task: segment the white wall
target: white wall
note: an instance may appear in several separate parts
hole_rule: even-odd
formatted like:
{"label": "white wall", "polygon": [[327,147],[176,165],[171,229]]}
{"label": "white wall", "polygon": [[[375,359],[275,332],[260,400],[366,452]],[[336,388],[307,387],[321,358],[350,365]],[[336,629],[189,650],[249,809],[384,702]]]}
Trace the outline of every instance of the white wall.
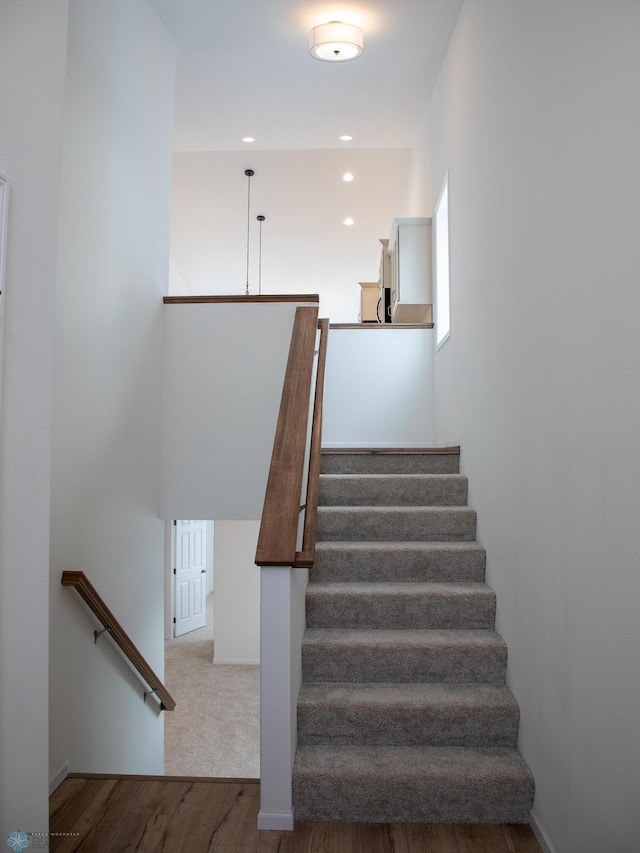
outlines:
{"label": "white wall", "polygon": [[279,566],[261,568],[261,729],[260,762],[261,767],[260,806],[257,825],[260,830],[292,830],[294,825],[292,794],[292,773],[297,743],[297,702],[302,682],[302,662],[301,647],[306,626],[305,597],[309,576],[309,570]]}
{"label": "white wall", "polygon": [[404,205],[404,215],[415,217],[432,216],[434,206],[438,193],[438,187],[432,188],[431,161],[430,157],[431,147],[431,132],[429,110],[425,110],[413,147]]}
{"label": "white wall", "polygon": [[636,852],[640,831],[637,802],[640,756],[638,732],[640,623],[636,605],[640,601],[638,484],[640,480],[638,350],[640,335],[640,244],[637,238],[637,208],[640,189],[640,122],[638,104],[640,5],[619,0],[513,3],[502,0],[466,1],[429,107],[431,135],[431,185],[437,191],[447,168],[450,172],[452,337],[435,356],[437,430],[440,437],[460,437],[462,470],[470,476],[470,501],[479,511],[478,538],[488,549],[488,580],[498,593],[498,627],[509,645],[509,681],[522,707],[520,747],[536,778],[535,816],[559,853]]}
{"label": "white wall", "polygon": [[296,303],[275,303],[169,304],[164,306],[164,382],[161,516],[165,518],[205,518],[219,520],[255,520],[261,516],[296,307]]}
{"label": "white wall", "polygon": [[0,682],[0,837],[5,840],[11,830],[46,831],[48,827],[48,608],[52,363],[59,181],[68,0],[3,0],[0,10],[0,171],[10,180],[11,190],[7,242],[2,417],[0,440]]}
{"label": "white wall", "polygon": [[51,773],[68,760],[70,771],[155,774],[163,772],[163,719],[155,699],[143,704],[143,686],[106,636],[93,645],[93,622],[75,592],[59,585],[62,570],[84,570],[153,668],[163,675],[164,525],[157,515],[159,477],[162,349],[162,296],[167,287],[172,122],[175,61],[173,44],[145,0],[71,0],[65,102],[54,377],[51,574]]}
{"label": "white wall", "polygon": [[367,328],[357,329],[331,329],[329,333],[326,369],[322,444],[326,447],[396,446],[403,447],[432,445],[435,441],[433,395],[433,329]]}
{"label": "white wall", "polygon": [[207,596],[213,592],[215,579],[214,570],[214,554],[215,538],[214,521],[206,521],[205,535],[206,539],[206,560],[205,562],[207,574],[206,592]]}
{"label": "white wall", "polygon": [[[409,150],[349,149],[337,150],[175,153],[174,158],[171,240],[171,292],[177,294],[238,294],[246,284],[247,180],[243,172],[250,167],[256,172],[251,181],[250,285],[258,290],[258,213],[267,216],[262,228],[262,293],[319,293],[321,315],[335,322],[357,322],[360,294],[359,281],[377,281],[380,252],[379,238],[388,237],[392,219],[401,212],[409,159]],[[342,175],[349,170],[356,176],[352,183],[342,182]],[[341,224],[348,215],[356,220],[351,228]]]}
{"label": "white wall", "polygon": [[215,582],[214,609],[214,663],[231,664],[247,663],[258,664],[260,660],[260,568],[254,564],[260,521],[215,521],[214,550]]}

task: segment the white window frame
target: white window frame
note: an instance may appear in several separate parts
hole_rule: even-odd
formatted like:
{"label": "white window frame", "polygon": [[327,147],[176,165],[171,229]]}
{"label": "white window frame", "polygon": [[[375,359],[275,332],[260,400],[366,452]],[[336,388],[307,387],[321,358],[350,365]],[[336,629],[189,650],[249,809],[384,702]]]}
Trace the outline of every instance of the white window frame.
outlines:
{"label": "white window frame", "polygon": [[[450,262],[449,194],[448,192],[449,174],[447,170],[433,211],[433,269],[436,339],[436,352],[440,349],[451,336]],[[443,202],[447,205],[443,210]]]}

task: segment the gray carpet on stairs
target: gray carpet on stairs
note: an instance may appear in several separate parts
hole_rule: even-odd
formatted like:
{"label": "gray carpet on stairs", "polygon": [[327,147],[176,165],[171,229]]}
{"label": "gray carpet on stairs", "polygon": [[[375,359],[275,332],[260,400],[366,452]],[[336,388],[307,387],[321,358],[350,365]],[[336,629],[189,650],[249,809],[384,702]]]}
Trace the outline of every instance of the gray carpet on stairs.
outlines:
{"label": "gray carpet on stairs", "polygon": [[325,583],[321,582],[310,585],[307,597],[307,627],[344,628],[492,628],[495,620],[495,594],[485,583],[413,582],[343,582]]}
{"label": "gray carpet on stairs", "polygon": [[524,823],[523,809],[529,810],[533,795],[533,779],[520,754],[514,749],[470,747],[361,746],[319,747],[298,747],[294,793],[297,819],[397,823]]}
{"label": "gray carpet on stairs", "polygon": [[485,550],[475,542],[379,542],[334,541],[317,543],[312,578],[313,582],[334,581],[358,581],[367,582],[392,580],[396,582],[449,581],[467,581],[480,582],[484,580],[486,559]]}
{"label": "gray carpet on stairs", "polygon": [[298,705],[298,742],[292,785],[296,820],[438,823],[516,823],[528,821],[534,793],[534,779],[517,749],[519,708],[505,681],[507,648],[494,629],[495,594],[484,582],[485,552],[475,541],[476,512],[466,507],[467,481],[458,474],[458,455],[435,452],[347,452],[322,453],[317,553],[307,593],[307,629],[303,643],[303,683]]}
{"label": "gray carpet on stairs", "polygon": [[304,683],[298,703],[298,742],[302,745],[369,745],[484,746],[516,747],[520,710],[512,694],[505,685],[428,683],[339,683]]}
{"label": "gray carpet on stairs", "polygon": [[321,476],[319,492],[320,505],[361,506],[391,505],[396,506],[465,506],[467,501],[467,478],[457,474],[404,474],[400,475],[382,474],[356,475],[348,474],[326,474]]}
{"label": "gray carpet on stairs", "polygon": [[322,507],[318,507],[317,534],[322,541],[332,541],[349,539],[353,541],[471,541],[475,539],[476,512],[468,507],[442,507],[384,506],[366,507],[338,506]]}
{"label": "gray carpet on stairs", "polygon": [[435,453],[431,451],[423,453],[415,452],[405,453],[397,452],[351,451],[352,452],[327,451],[322,453],[321,474],[424,474],[459,474],[459,454]]}

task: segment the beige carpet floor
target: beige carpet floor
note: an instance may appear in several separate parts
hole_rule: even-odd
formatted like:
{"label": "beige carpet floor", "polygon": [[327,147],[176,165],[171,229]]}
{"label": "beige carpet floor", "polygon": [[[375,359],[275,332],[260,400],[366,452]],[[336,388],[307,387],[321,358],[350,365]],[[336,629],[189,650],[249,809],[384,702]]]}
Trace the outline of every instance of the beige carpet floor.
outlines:
{"label": "beige carpet floor", "polygon": [[177,703],[174,711],[165,713],[165,775],[259,778],[259,665],[213,665],[213,594],[207,600],[207,626],[165,643],[165,684]]}

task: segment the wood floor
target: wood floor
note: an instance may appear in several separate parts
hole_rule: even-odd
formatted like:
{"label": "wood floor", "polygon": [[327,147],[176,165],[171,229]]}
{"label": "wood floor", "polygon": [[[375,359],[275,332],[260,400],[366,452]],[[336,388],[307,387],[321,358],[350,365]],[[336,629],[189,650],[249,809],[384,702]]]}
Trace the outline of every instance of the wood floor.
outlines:
{"label": "wood floor", "polygon": [[161,777],[146,779],[135,777],[114,778],[70,775],[50,797],[50,849],[57,852],[118,853],[125,851],[204,853],[340,853],[540,853],[541,849],[527,825],[469,825],[343,824],[299,822],[293,832],[257,831],[256,822],[259,806],[259,783],[251,780],[210,780]]}

